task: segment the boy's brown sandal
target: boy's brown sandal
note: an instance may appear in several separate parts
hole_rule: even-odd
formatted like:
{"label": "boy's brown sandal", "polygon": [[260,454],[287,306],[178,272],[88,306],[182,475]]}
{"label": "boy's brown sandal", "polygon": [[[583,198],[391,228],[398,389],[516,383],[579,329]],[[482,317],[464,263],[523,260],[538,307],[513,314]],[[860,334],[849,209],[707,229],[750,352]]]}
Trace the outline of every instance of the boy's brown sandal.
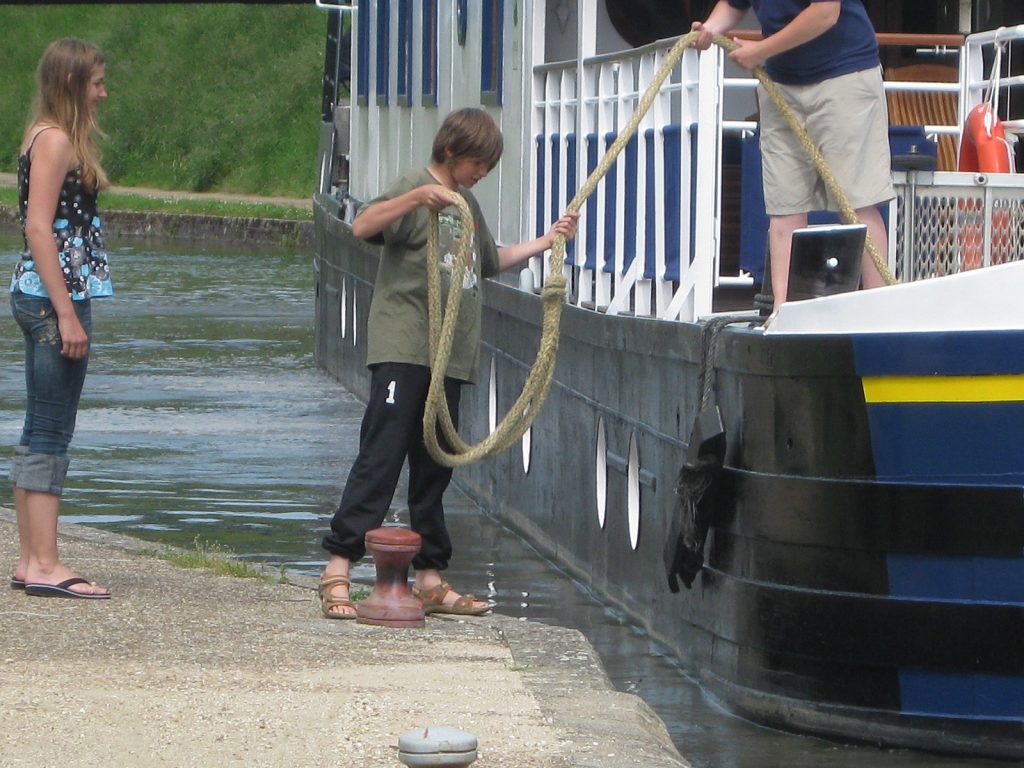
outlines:
{"label": "boy's brown sandal", "polygon": [[[331,590],[335,587],[341,585],[351,589],[350,577],[343,575],[326,577],[322,579],[318,588],[322,614],[328,619],[353,620],[357,618],[354,604],[350,598],[342,598],[331,595]],[[338,607],[352,608],[351,612],[343,612],[331,610]]]}
{"label": "boy's brown sandal", "polygon": [[492,604],[486,603],[482,606],[474,604],[479,600],[470,594],[463,594],[450,604],[445,604],[444,600],[449,593],[454,591],[446,581],[428,589],[420,589],[416,587],[412,588],[413,595],[422,601],[425,614],[433,613],[476,616],[484,614],[491,610]]}

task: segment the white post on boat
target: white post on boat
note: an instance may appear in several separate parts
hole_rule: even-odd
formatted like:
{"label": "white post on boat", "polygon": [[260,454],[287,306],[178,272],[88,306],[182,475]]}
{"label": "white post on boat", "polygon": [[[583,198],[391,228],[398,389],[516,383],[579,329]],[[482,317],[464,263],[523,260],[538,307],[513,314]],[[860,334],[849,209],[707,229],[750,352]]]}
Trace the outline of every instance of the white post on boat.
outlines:
{"label": "white post on boat", "polygon": [[[615,199],[614,271],[612,277],[613,300],[608,307],[608,313],[616,314],[629,304],[629,297],[626,291],[631,291],[633,283],[625,281],[625,255],[624,251],[626,236],[625,225],[627,196],[626,153],[625,147],[610,172],[615,174],[615,188],[617,192]],[[616,116],[615,132],[617,136],[622,133],[629,118],[633,114],[638,100],[636,74],[633,61],[628,59],[623,61],[618,70]],[[635,238],[636,233],[630,233],[630,237]]]}
{"label": "white post on boat", "polygon": [[[608,182],[607,175],[598,187],[597,198],[597,241],[595,245],[596,255],[594,272],[595,292],[595,308],[602,311],[609,306],[612,296],[611,275],[605,269],[606,254],[615,247],[615,243],[607,244],[607,233],[604,223],[611,214],[609,210],[610,202],[604,191]],[[618,63],[608,62],[599,64],[597,122],[595,126],[595,140],[598,144],[596,151],[598,158],[604,155],[604,136],[615,129],[615,105],[610,95],[615,92],[619,67]]]}
{"label": "white post on boat", "polygon": [[[537,138],[544,135],[545,109],[544,102],[547,98],[547,74],[534,68],[524,99],[524,108],[529,109],[529,120],[524,122],[523,132],[524,188],[528,193],[525,203],[529,215],[522,217],[522,225],[527,229],[519,234],[519,240],[526,240],[537,236],[537,197],[545,194],[539,186],[537,166],[540,149],[536,144]],[[547,12],[546,0],[537,0],[533,7],[531,38],[534,42],[535,57],[532,65],[546,61],[543,55],[545,38],[544,21]],[[542,258],[532,257],[523,268],[531,272],[533,285],[539,283]]]}
{"label": "white post on boat", "polygon": [[719,239],[721,215],[721,180],[722,150],[721,127],[723,114],[722,95],[724,72],[724,52],[714,45],[714,57],[703,53],[700,58],[698,129],[696,163],[697,190],[712,189],[714,194],[698,194],[695,203],[695,254],[692,269],[696,270],[694,297],[694,319],[712,311],[712,297],[719,270]]}
{"label": "white post on boat", "polygon": [[[587,153],[586,138],[590,126],[585,101],[591,90],[593,76],[584,62],[597,54],[598,22],[600,14],[598,0],[583,0],[578,11],[577,34],[576,99],[575,121],[574,130],[576,138],[575,147],[575,159],[576,177],[573,181],[575,189],[579,189],[588,176],[586,158]],[[585,241],[577,240],[574,249],[574,257],[572,267],[567,257],[565,276],[572,286],[571,274],[575,266],[585,263]],[[567,191],[566,203],[570,197]],[[581,221],[580,231],[584,228]],[[584,205],[581,214],[586,210]]]}
{"label": "white post on boat", "polygon": [[[687,265],[689,252],[680,253],[680,279],[678,288],[662,319],[691,321],[712,312],[713,287],[717,281],[719,257],[718,251],[720,230],[722,94],[724,82],[724,54],[721,48],[714,46],[699,56],[696,108],[696,167],[689,170],[695,177],[696,196],[689,201],[693,211],[693,231],[694,255],[693,262]],[[691,83],[684,82],[685,104],[692,108],[693,102],[688,93]],[[691,114],[684,108],[683,122],[687,128]],[[690,141],[694,140],[691,132]]]}
{"label": "white post on boat", "polygon": [[[585,63],[597,53],[598,21],[600,10],[597,0],[584,0],[579,5],[577,28],[577,58],[576,67],[577,85],[576,89],[577,103],[575,132],[576,136],[576,171],[575,188],[579,189],[588,176],[587,161],[587,137],[592,132],[596,141],[600,142],[600,134],[594,121],[589,116],[587,100],[600,91],[599,75]],[[591,276],[581,268],[577,297],[579,303],[598,301]],[[587,242],[585,217],[586,205],[583,206],[579,230],[582,238],[578,237],[575,246],[575,262],[581,265],[585,263],[587,250],[591,245]],[[602,221],[600,212],[596,220]],[[598,149],[598,157],[604,154]],[[599,267],[594,273],[600,274]]]}
{"label": "white post on boat", "polygon": [[[1008,45],[1011,41],[1024,39],[1024,24],[1011,27],[1002,27],[996,30],[972,34],[967,37],[961,50],[960,73],[961,71],[959,110],[960,119],[963,120],[972,108],[980,102],[990,81],[989,74],[985,70],[983,51],[986,46]],[[1024,85],[1024,75],[1006,77],[1002,79],[1002,87]],[[1018,120],[1004,121],[1004,127],[1010,129],[1024,129],[1024,122]]]}
{"label": "white post on boat", "polygon": [[[578,65],[579,76],[577,122],[577,189],[589,175],[588,161],[590,141],[599,141],[600,103],[598,97],[601,87],[600,81],[603,68],[599,65]],[[587,265],[587,254],[599,248],[600,235],[596,227],[592,243],[587,223],[588,209],[598,212],[593,218],[601,222],[600,195],[595,191],[594,196],[584,204],[576,240],[575,250],[578,273],[576,300],[579,306],[592,306],[596,305],[595,271]]]}
{"label": "white post on boat", "polygon": [[[666,243],[665,228],[660,223],[668,220],[669,216],[666,206],[666,194],[665,127],[671,121],[672,107],[672,99],[670,89],[663,87],[651,107],[650,120],[654,135],[653,145],[655,154],[654,165],[656,172],[653,180],[654,192],[654,277],[652,285],[654,307],[653,314],[659,318],[672,300],[673,286],[666,276]],[[657,52],[654,58],[654,72],[659,70],[668,54],[667,50],[662,49]],[[684,61],[679,63],[679,86],[681,91],[685,68]]]}
{"label": "white post on boat", "polygon": [[[655,217],[653,222],[647,220],[646,212],[648,207],[647,192],[648,160],[648,146],[645,134],[647,130],[655,128],[655,116],[658,112],[656,98],[651,107],[642,119],[635,136],[637,157],[636,210],[638,230],[635,235],[634,261],[631,266],[636,276],[633,283],[633,310],[637,316],[649,317],[652,313],[651,288],[650,281],[644,278],[646,261],[648,257],[646,230],[652,226],[656,232],[663,229],[655,223],[660,220]],[[636,91],[638,104],[641,95],[653,80],[657,70],[655,64],[660,62],[659,53],[656,51],[641,57],[638,63],[639,75]],[[656,163],[657,168],[661,167],[660,163]]]}

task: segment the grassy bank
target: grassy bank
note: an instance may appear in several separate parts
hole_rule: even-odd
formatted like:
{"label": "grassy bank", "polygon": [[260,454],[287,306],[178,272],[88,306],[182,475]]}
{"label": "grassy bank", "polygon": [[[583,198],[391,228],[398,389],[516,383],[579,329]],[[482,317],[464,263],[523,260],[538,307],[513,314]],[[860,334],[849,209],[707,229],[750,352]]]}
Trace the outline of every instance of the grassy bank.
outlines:
{"label": "grassy bank", "polygon": [[213,4],[165,5],[113,4],[96,5],[2,6],[0,20],[5,39],[0,58],[0,170],[12,172],[34,89],[35,69],[44,47],[53,39],[72,35],[98,44],[106,55],[108,100],[101,106],[100,123],[110,138],[104,143],[104,164],[114,184],[178,190],[235,192],[265,195],[306,197],[314,187],[325,16],[310,5],[255,5]]}
{"label": "grassy bank", "polygon": [[[305,221],[312,220],[312,213],[309,209],[267,202],[198,199],[175,199],[120,193],[104,192],[100,199],[101,213],[116,211],[185,214]],[[11,216],[16,215],[18,209],[17,190],[12,187],[0,187],[0,212],[9,211]]]}

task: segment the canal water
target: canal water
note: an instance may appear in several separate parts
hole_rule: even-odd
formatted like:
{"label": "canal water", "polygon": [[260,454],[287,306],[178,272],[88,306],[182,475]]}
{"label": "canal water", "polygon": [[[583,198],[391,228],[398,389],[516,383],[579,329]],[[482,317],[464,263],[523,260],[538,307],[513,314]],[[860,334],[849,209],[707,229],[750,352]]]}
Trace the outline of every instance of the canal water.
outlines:
{"label": "canal water", "polygon": [[[356,451],[361,404],[341,386],[316,370],[313,358],[313,273],[311,256],[303,252],[123,239],[111,253],[117,297],[94,302],[94,345],[71,458],[62,519],[175,546],[220,545],[244,558],[305,575],[317,575],[325,557],[319,546]],[[642,696],[664,719],[678,748],[696,768],[764,768],[780,766],[825,768],[994,766],[1001,764],[838,744],[761,728],[726,714],[638,629],[604,606],[509,531],[482,514],[452,488],[447,501],[448,523],[458,547],[448,575],[457,586],[496,599],[499,613],[579,628],[597,649],[616,687]],[[23,344],[9,312],[0,310],[0,447],[16,443],[23,413]],[[0,256],[12,270],[21,238],[0,232]],[[372,584],[372,565],[366,562],[354,571],[355,580]],[[9,483],[3,470],[0,504],[12,505]],[[392,507],[394,520],[403,520],[401,489]],[[0,453],[9,462],[9,447]]]}

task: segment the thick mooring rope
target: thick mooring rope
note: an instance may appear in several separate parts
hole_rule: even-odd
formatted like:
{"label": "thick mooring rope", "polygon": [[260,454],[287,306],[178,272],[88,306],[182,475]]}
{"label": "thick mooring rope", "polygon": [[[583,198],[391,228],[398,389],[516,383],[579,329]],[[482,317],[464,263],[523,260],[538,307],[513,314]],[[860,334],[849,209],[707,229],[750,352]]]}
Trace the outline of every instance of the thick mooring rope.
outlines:
{"label": "thick mooring rope", "polygon": [[[451,467],[465,465],[501,452],[513,446],[530,427],[543,404],[551,385],[557,353],[560,317],[565,298],[565,236],[555,233],[549,259],[549,271],[542,290],[543,311],[542,334],[536,360],[516,401],[492,433],[476,445],[469,445],[459,436],[451,418],[444,391],[444,379],[450,357],[461,298],[464,272],[470,265],[473,216],[468,204],[459,193],[451,191],[452,203],[458,207],[463,223],[463,233],[456,245],[456,260],[452,266],[450,288],[442,321],[437,215],[432,216],[428,244],[428,298],[430,333],[431,379],[423,419],[424,439],[431,456],[440,464]],[[636,131],[641,121],[658,95],[661,85],[700,33],[695,31],[680,38],[668,53],[623,130],[566,207],[566,212],[578,212]],[[752,71],[798,138],[839,207],[839,216],[844,223],[859,223],[856,214],[820,152],[796,117],[773,81],[759,66]],[[896,281],[869,237],[865,246],[886,283],[891,284]],[[725,36],[716,36],[713,42],[727,51],[735,50],[739,45]],[[441,447],[437,427],[439,423],[451,450]]]}

